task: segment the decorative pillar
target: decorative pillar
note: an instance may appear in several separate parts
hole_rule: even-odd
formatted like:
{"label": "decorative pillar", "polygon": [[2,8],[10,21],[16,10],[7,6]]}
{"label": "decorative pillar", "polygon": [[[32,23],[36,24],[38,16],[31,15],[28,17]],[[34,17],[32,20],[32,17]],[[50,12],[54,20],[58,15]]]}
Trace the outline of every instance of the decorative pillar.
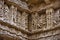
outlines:
{"label": "decorative pillar", "polygon": [[13,12],[14,10],[13,15],[13,21],[16,22],[17,18],[16,20],[17,14],[17,8],[15,6],[14,8]]}
{"label": "decorative pillar", "polygon": [[2,1],[0,0],[0,17],[3,17],[4,13],[3,11],[4,9],[4,1]]}
{"label": "decorative pillar", "polygon": [[49,28],[53,27],[53,15],[54,11],[53,8],[50,8],[46,9],[46,14],[47,24],[47,28]]}
{"label": "decorative pillar", "polygon": [[32,27],[31,27],[33,32],[33,30],[37,30],[37,26],[40,24],[38,24],[38,20],[39,18],[38,13],[33,13],[32,16]]}
{"label": "decorative pillar", "polygon": [[4,5],[4,18],[7,20],[9,20],[9,9],[7,5]]}
{"label": "decorative pillar", "polygon": [[11,21],[16,22],[17,10],[17,8],[12,5],[10,9],[11,13],[11,18],[12,16]]}
{"label": "decorative pillar", "polygon": [[13,11],[14,7],[13,4],[10,8],[11,13],[10,11],[11,15],[11,21],[13,21]]}
{"label": "decorative pillar", "polygon": [[28,14],[25,12],[23,12],[21,18],[22,16],[22,22],[21,20],[22,26],[25,30],[26,28],[27,30],[28,24]]}
{"label": "decorative pillar", "polygon": [[18,10],[17,12],[17,16],[16,21],[18,22],[16,22],[18,26],[22,27],[21,26],[21,14]]}

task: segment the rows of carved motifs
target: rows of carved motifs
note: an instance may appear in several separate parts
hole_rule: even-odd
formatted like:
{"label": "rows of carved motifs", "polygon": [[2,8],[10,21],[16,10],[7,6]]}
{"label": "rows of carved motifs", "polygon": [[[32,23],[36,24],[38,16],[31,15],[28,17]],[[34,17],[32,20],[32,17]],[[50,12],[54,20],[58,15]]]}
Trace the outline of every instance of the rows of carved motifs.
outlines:
{"label": "rows of carved motifs", "polygon": [[12,5],[9,7],[8,6],[3,3],[5,2],[0,1],[0,19],[1,17],[3,19],[4,17],[4,21],[8,21],[12,23],[11,24],[15,23],[17,25],[21,27],[24,27],[24,30],[26,28],[27,30],[28,20],[27,21],[28,17],[27,19],[28,14],[24,12],[20,13],[21,12],[17,11],[17,8]]}
{"label": "rows of carved motifs", "polygon": [[[53,27],[59,27],[55,25],[57,25],[60,24],[60,10],[58,9],[58,10],[54,10],[53,8],[46,9],[46,12],[44,14],[42,14],[39,16],[39,14],[38,13],[36,13],[32,15],[32,25],[31,28],[32,30],[42,29],[43,30],[49,29],[49,30],[52,29]],[[57,30],[51,30],[51,31],[49,31],[47,30],[49,32],[43,32],[43,33],[41,33],[40,32],[36,34],[33,34],[33,35],[29,36],[29,38],[33,39],[36,38],[36,40],[43,40],[44,39],[44,40],[48,40],[48,36],[51,36],[51,38],[49,37],[49,40],[51,40],[51,38],[54,38],[54,39],[52,39],[52,40],[55,40],[54,36],[53,35],[60,34],[59,30],[60,31],[60,29]],[[55,39],[57,40],[58,38]],[[45,38],[45,37],[47,37]],[[39,39],[39,38],[41,38]],[[53,36],[53,37],[52,36]],[[58,36],[57,37],[58,37]]]}
{"label": "rows of carved motifs", "polygon": [[[29,28],[33,31],[34,30],[40,29],[44,29],[53,27],[58,24],[60,19],[59,18],[60,14],[59,16],[59,10],[55,12],[53,9],[49,9],[45,12],[47,13],[45,14],[40,15],[37,13],[30,15],[32,16],[32,20],[31,23],[32,21],[31,28]],[[22,13],[21,14],[18,10],[17,12],[17,8],[13,6],[9,7],[6,5],[5,6],[3,1],[3,4],[0,0],[0,9],[1,13],[0,14],[0,18],[2,18],[3,19],[4,17],[4,21],[8,21],[12,23],[16,23],[19,27],[23,27],[24,29],[27,28],[28,22],[27,18],[28,20],[28,14],[24,12]],[[51,12],[51,10],[52,10],[52,11]],[[18,16],[17,17],[17,15],[18,15]]]}
{"label": "rows of carved motifs", "polygon": [[[28,28],[27,26],[28,26],[28,20],[27,19],[29,18],[27,16],[29,15],[26,13],[25,12],[20,13],[19,11],[17,11],[17,8],[12,5],[9,7],[6,4],[4,4],[4,1],[0,1],[0,18],[2,20],[12,24],[14,24],[17,25],[19,29],[21,26],[24,30],[29,30],[27,29]],[[18,36],[22,40],[24,39],[25,40],[25,37],[27,37],[27,35],[22,33],[23,33],[13,28],[10,28],[6,26],[0,25],[0,29],[2,29],[2,31],[0,30],[0,34],[7,34],[7,35],[10,35],[10,36],[15,37],[16,36],[16,37]],[[5,33],[2,33],[5,32]],[[22,35],[20,36],[20,35]],[[22,36],[22,37],[21,37]]]}
{"label": "rows of carved motifs", "polygon": [[[52,27],[54,22],[54,24],[58,24],[60,19],[59,18],[60,15],[59,15],[59,10],[55,12],[53,9],[48,9],[46,10],[46,13],[44,13],[42,14],[42,13],[34,13],[34,14],[31,14],[31,18],[33,18],[30,20],[29,21],[31,21],[31,27],[33,28],[31,30],[37,30],[37,29],[45,28],[47,26],[47,27],[49,26]],[[4,2],[0,1],[0,10],[1,12],[0,12],[0,18],[4,18],[5,21],[7,21],[8,20],[9,22],[16,23],[17,25],[21,27],[27,28],[28,25],[28,14],[24,12],[20,13],[19,11],[17,11],[17,8],[12,5],[12,6],[8,7],[7,5],[4,4]],[[40,15],[41,14],[41,15]],[[57,20],[56,20],[57,19]],[[32,21],[31,20],[32,20]]]}
{"label": "rows of carved motifs", "polygon": [[[43,14],[42,13],[34,13],[34,14],[32,12],[31,17],[33,18],[31,19],[32,21],[31,21],[31,27],[33,28],[31,30],[37,30],[37,29],[45,28],[47,26],[47,27],[50,26],[50,27],[55,26],[53,24],[58,24],[60,19],[59,18],[60,15],[59,15],[59,10],[56,12],[53,9],[48,9],[46,10],[46,13],[43,13]],[[9,8],[7,5],[4,4],[4,2],[0,1],[0,10],[1,12],[0,12],[0,18],[4,18],[5,21],[7,21],[8,20],[9,22],[15,23],[21,27],[24,27],[27,28],[28,25],[28,14],[24,12],[21,13],[19,11],[17,11],[17,8],[12,5]],[[21,25],[19,25],[20,23]],[[40,15],[40,14],[42,14]],[[30,20],[29,21],[30,21]]]}
{"label": "rows of carved motifs", "polygon": [[45,11],[47,12],[37,13],[32,13],[31,16],[32,21],[31,22],[31,26],[30,26],[32,31],[39,29],[47,29],[48,27],[48,29],[60,23],[60,20],[59,15],[60,17],[59,11],[60,13],[59,9],[54,11],[52,8],[50,8]]}

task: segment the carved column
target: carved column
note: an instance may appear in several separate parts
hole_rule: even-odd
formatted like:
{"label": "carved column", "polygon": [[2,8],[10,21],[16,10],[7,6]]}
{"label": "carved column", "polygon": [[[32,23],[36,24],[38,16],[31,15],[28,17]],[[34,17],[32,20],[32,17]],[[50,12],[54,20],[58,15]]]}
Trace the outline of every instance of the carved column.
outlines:
{"label": "carved column", "polygon": [[18,26],[22,27],[21,26],[21,14],[18,10],[17,12],[17,16],[16,21],[18,22],[16,22]]}
{"label": "carved column", "polygon": [[56,12],[55,10],[54,17],[54,23],[53,21],[54,25],[55,25],[59,23],[60,23],[60,10],[59,8]]}
{"label": "carved column", "polygon": [[12,5],[10,8],[11,17],[11,21],[13,21],[13,10],[14,6]]}
{"label": "carved column", "polygon": [[32,16],[32,27],[31,27],[33,32],[33,30],[37,30],[37,26],[40,24],[38,24],[38,20],[39,18],[38,13],[33,13]]}
{"label": "carved column", "polygon": [[24,29],[27,29],[28,25],[28,14],[25,12],[23,12],[21,18],[22,16],[22,20],[21,23],[23,24],[21,24]]}
{"label": "carved column", "polygon": [[4,18],[7,20],[9,20],[9,9],[7,5],[4,5]]}
{"label": "carved column", "polygon": [[53,8],[48,8],[50,9],[46,9],[46,14],[47,24],[47,28],[49,28],[53,27],[53,15],[54,11]]}
{"label": "carved column", "polygon": [[3,11],[4,9],[4,1],[2,1],[0,0],[0,17],[3,17],[4,13]]}
{"label": "carved column", "polygon": [[45,12],[41,12],[43,13],[39,13],[39,15],[38,19],[39,17],[38,21],[39,25],[38,24],[38,29],[44,29],[42,28],[46,27],[46,16]]}
{"label": "carved column", "polygon": [[31,31],[32,29],[31,30],[32,26],[32,14],[30,12],[28,15],[28,30]]}
{"label": "carved column", "polygon": [[17,8],[16,8],[12,5],[10,9],[11,13],[10,11],[11,15],[11,21],[16,22],[17,10]]}
{"label": "carved column", "polygon": [[17,18],[16,20],[17,14],[17,9],[18,8],[14,7],[13,12],[13,21],[16,22]]}

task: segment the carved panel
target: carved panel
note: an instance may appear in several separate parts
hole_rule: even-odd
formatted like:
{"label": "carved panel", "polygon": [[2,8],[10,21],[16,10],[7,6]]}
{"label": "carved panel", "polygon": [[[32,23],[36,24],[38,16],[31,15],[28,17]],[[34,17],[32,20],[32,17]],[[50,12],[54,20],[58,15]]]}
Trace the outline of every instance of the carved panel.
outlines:
{"label": "carved panel", "polygon": [[60,22],[60,9],[56,10],[54,13],[54,17],[53,22],[54,26],[59,24]]}
{"label": "carved panel", "polygon": [[[27,2],[31,0],[26,1],[26,2],[19,0],[6,0],[8,1],[4,0],[5,1],[1,0],[3,1],[0,0],[0,19],[1,17],[0,21],[0,34],[6,35],[4,37],[8,35],[15,38],[16,36],[17,38],[17,39],[21,40],[19,39],[24,40],[60,40],[60,36],[59,33],[60,35],[60,30],[58,26],[60,26],[59,23],[60,25],[60,9],[55,9],[54,5],[55,6],[55,3],[50,4],[48,3],[52,3],[48,0],[44,0],[44,2],[42,0],[41,4],[43,5],[40,5],[40,3],[38,3],[37,2],[36,7],[40,6],[39,8],[41,9],[34,11],[33,12],[30,8],[28,10],[28,6],[29,8],[31,6],[31,4],[30,4]],[[47,5],[43,4],[46,2],[48,4],[50,5]],[[32,5],[33,6],[35,5],[35,4],[34,0],[33,3],[34,5]],[[57,8],[59,6],[57,5],[56,5]],[[32,8],[37,9],[35,7]],[[1,20],[2,18],[5,20]],[[41,10],[42,13],[40,13]],[[42,7],[45,6],[47,7]],[[59,4],[58,2],[57,4]]]}
{"label": "carved panel", "polygon": [[28,14],[25,12],[23,12],[21,18],[22,16],[21,22],[21,26],[26,29],[28,29]]}
{"label": "carved panel", "polygon": [[37,13],[33,14],[32,15],[32,30],[43,29],[41,28],[46,27],[46,14],[42,14],[40,15]]}
{"label": "carved panel", "polygon": [[49,28],[53,27],[53,14],[54,10],[51,8],[50,8],[46,10],[46,14],[47,24],[47,28]]}
{"label": "carved panel", "polygon": [[17,12],[16,23],[17,25],[21,27],[21,14],[18,10]]}

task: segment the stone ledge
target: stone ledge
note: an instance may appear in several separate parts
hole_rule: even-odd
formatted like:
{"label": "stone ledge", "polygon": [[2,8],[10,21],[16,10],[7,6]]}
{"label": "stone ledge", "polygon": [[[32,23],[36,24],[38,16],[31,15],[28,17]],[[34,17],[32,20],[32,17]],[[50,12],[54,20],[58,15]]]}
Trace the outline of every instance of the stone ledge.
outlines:
{"label": "stone ledge", "polygon": [[19,29],[19,25],[18,27],[15,23],[11,24],[11,22],[7,21],[6,22],[3,18],[1,19],[0,17],[0,24],[7,26],[11,28],[13,28],[20,31],[24,33],[30,34],[31,33],[27,30],[24,30],[21,26]]}
{"label": "stone ledge", "polygon": [[54,27],[43,29],[36,30],[31,33],[34,34],[45,32],[50,31],[56,29],[60,29],[60,23]]}
{"label": "stone ledge", "polygon": [[24,30],[21,26],[20,28],[16,25],[13,23],[12,25],[11,22],[5,21],[2,19],[0,19],[0,24],[2,24],[12,28],[16,28],[15,29],[23,32],[24,33],[31,34],[35,34],[41,32],[39,33],[50,31],[55,29],[60,28],[60,24],[59,24],[54,27],[43,29],[36,30],[32,32],[27,31],[29,30]]}

